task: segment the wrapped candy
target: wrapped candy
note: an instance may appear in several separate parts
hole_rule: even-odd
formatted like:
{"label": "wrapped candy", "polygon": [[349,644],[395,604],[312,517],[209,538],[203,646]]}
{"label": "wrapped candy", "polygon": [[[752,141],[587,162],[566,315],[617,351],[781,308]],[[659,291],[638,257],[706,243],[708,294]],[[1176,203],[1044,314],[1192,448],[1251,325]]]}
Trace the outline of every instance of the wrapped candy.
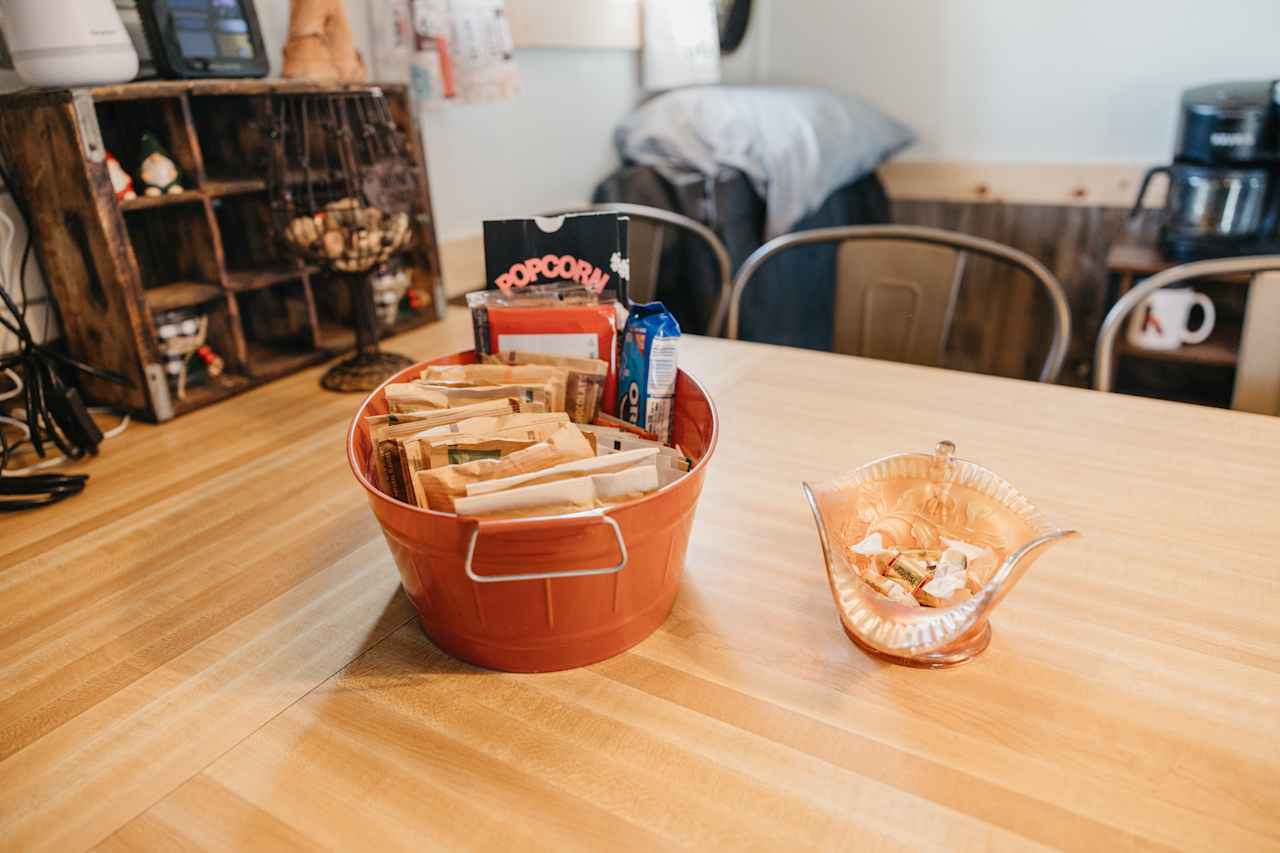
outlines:
{"label": "wrapped candy", "polygon": [[912,595],[891,579],[882,575],[871,574],[863,577],[877,592],[895,602],[907,606],[918,607],[919,603]]}
{"label": "wrapped candy", "polygon": [[990,578],[998,564],[997,554],[990,548],[976,545],[960,540],[942,537],[942,541],[949,551],[953,550],[962,554],[966,558],[967,585],[971,591],[975,593],[981,589]]}
{"label": "wrapped candy", "polygon": [[[941,607],[956,603],[969,595],[966,586],[967,582],[966,559],[963,553],[955,549],[949,549],[941,554],[937,560],[932,578],[920,587],[916,594],[921,603],[933,607]],[[964,597],[958,597],[961,592]]]}
{"label": "wrapped candy", "polygon": [[880,533],[872,533],[859,542],[849,548],[857,561],[867,566],[877,574],[881,574],[893,561],[899,554],[898,549],[886,546]]}
{"label": "wrapped candy", "polygon": [[900,554],[888,567],[886,571],[886,577],[900,581],[909,593],[913,593],[930,579],[931,573],[927,563],[916,557]]}
{"label": "wrapped candy", "polygon": [[852,553],[862,556],[873,557],[890,549],[884,543],[883,535],[878,532],[868,534],[862,541],[848,547]]}

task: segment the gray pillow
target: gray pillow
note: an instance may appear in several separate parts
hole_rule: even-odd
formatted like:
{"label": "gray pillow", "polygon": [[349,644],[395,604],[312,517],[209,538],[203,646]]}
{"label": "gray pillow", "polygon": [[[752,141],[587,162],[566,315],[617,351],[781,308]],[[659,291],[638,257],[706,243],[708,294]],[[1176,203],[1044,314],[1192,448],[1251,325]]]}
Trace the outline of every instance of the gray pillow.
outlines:
{"label": "gray pillow", "polygon": [[623,160],[672,172],[696,171],[713,178],[724,167],[744,171],[767,204],[766,240],[787,231],[793,224],[819,208],[830,193],[877,168],[885,159],[915,141],[914,131],[862,100],[811,87],[783,87],[707,86],[668,92],[638,107],[617,127],[615,141]]}

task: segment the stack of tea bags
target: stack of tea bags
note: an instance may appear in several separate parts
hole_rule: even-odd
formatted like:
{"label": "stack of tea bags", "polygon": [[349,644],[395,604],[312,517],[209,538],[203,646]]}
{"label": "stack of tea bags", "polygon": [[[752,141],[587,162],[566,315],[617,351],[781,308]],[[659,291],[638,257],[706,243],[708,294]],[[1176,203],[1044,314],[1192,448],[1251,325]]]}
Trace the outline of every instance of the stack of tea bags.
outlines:
{"label": "stack of tea bags", "polygon": [[379,488],[399,500],[425,508],[473,516],[521,517],[575,512],[629,500],[671,483],[690,469],[690,462],[681,451],[599,413],[607,363],[594,359],[504,352],[486,357],[487,364],[429,366],[418,380],[386,386],[389,414],[368,417],[374,452],[374,468]]}

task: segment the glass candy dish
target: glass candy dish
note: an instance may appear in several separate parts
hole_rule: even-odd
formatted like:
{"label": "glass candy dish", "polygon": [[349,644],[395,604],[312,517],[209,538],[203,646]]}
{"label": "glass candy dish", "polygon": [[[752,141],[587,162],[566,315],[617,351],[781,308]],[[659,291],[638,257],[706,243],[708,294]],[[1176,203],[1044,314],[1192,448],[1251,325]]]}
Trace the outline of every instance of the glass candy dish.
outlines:
{"label": "glass candy dish", "polygon": [[[1008,482],[983,467],[955,457],[955,444],[944,440],[932,453],[902,453],[876,460],[843,477],[823,483],[804,483],[804,489],[817,523],[832,592],[843,628],[855,644],[874,657],[908,666],[940,669],[969,661],[990,643],[989,615],[1048,546],[1079,534],[1052,524]],[[990,558],[987,571],[971,579],[971,588],[956,596],[957,602],[934,608],[895,601],[875,590],[867,580],[878,582],[869,553],[879,548],[880,566],[894,559],[893,554],[912,549],[942,549],[957,541],[974,554],[981,550]]]}

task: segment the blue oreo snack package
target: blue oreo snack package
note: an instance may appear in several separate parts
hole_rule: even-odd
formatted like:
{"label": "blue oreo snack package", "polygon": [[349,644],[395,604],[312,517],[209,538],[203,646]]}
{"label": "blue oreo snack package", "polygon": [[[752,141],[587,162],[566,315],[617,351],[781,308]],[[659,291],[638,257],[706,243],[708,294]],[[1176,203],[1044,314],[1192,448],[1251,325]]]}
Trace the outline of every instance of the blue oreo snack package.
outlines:
{"label": "blue oreo snack package", "polygon": [[657,435],[664,444],[670,443],[677,370],[677,356],[680,332],[678,323],[661,302],[632,305],[624,330],[619,363],[618,416],[623,420]]}

